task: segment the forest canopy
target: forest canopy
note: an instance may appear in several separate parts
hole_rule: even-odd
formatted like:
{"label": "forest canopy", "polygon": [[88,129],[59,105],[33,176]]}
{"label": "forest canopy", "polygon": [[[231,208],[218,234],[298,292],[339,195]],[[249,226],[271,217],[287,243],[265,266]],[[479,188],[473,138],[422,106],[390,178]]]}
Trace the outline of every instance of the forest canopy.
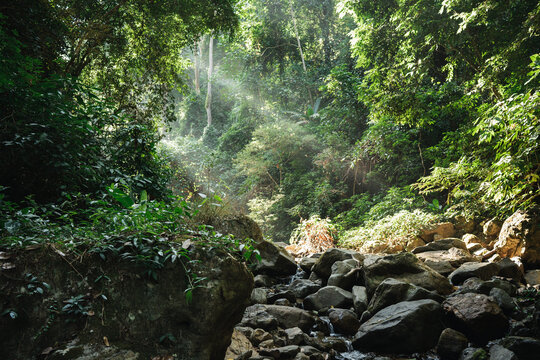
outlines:
{"label": "forest canopy", "polygon": [[19,209],[56,206],[76,212],[90,211],[98,200],[113,206],[136,204],[142,197],[167,202],[176,197],[202,203],[212,199],[221,212],[247,213],[261,225],[267,238],[288,242],[291,233],[304,219],[330,219],[341,233],[404,212],[413,217],[503,217],[519,208],[536,208],[540,191],[539,135],[540,7],[538,1],[386,0],[202,0],[91,0],[24,0],[0,6],[0,208],[4,210],[0,221],[5,233]]}

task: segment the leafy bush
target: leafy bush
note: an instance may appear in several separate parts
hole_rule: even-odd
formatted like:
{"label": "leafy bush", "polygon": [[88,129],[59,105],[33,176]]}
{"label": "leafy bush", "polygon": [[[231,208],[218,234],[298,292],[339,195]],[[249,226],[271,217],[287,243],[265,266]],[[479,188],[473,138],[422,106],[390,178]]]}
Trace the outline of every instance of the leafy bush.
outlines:
{"label": "leafy bush", "polygon": [[356,249],[365,252],[382,252],[386,250],[400,250],[405,248],[408,242],[412,240],[419,235],[422,228],[439,220],[441,216],[417,209],[412,211],[403,210],[393,215],[382,218],[376,221],[367,221],[364,226],[354,228],[340,235],[339,245],[344,247]]}

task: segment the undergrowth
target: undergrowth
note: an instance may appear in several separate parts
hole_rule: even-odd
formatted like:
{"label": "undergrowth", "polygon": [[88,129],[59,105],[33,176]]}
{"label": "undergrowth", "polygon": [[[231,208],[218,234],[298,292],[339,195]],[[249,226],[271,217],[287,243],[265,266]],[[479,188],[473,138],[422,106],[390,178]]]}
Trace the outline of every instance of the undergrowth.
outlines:
{"label": "undergrowth", "polygon": [[7,201],[0,191],[0,249],[7,251],[36,246],[52,246],[58,251],[79,256],[97,255],[104,261],[116,258],[141,265],[146,277],[158,281],[159,271],[169,262],[173,263],[179,261],[184,268],[189,285],[186,291],[186,299],[190,303],[193,290],[203,285],[205,279],[199,277],[190,270],[191,260],[189,250],[193,245],[208,249],[221,249],[235,255],[240,261],[250,261],[252,256],[259,259],[259,254],[253,248],[251,239],[237,239],[232,236],[218,233],[211,226],[195,225],[191,220],[205,203],[190,203],[179,197],[170,197],[167,202],[149,199],[145,190],[139,194],[131,193],[128,188],[116,184],[110,186],[100,199],[92,199],[87,196],[75,195],[67,197],[65,202],[58,204],[40,205],[28,198],[25,206]]}
{"label": "undergrowth", "polygon": [[393,215],[389,216],[373,221],[368,221],[362,226],[357,227],[342,233],[340,237],[339,245],[343,247],[356,249],[365,252],[381,252],[388,248],[405,248],[408,242],[412,240],[420,234],[421,229],[428,225],[436,222],[440,220],[442,215],[430,213],[419,209],[411,211],[403,210]]}

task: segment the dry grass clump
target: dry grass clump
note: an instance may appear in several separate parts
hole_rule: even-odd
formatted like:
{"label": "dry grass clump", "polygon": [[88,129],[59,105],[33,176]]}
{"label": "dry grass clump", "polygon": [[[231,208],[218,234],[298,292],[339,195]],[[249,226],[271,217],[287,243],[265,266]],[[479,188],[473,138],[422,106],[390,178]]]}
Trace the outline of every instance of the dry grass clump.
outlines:
{"label": "dry grass clump", "polygon": [[296,229],[292,232],[290,240],[291,245],[286,248],[297,257],[307,256],[308,255],[314,253],[322,252],[329,248],[332,248],[337,238],[337,231],[335,227],[329,219],[321,219],[319,216],[315,215],[308,219],[302,220]]}

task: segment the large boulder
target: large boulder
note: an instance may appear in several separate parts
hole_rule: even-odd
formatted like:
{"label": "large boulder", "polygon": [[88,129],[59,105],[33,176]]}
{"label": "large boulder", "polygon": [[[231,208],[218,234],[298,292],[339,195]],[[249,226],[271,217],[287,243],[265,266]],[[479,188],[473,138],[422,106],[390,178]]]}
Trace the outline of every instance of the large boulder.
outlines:
{"label": "large boulder", "polygon": [[445,299],[436,293],[417,286],[394,279],[388,278],[383,281],[376,289],[374,294],[372,297],[367,310],[371,313],[374,314],[384,308],[399,302],[427,299],[435,300],[441,302]]}
{"label": "large boulder", "polygon": [[353,297],[351,292],[345,290],[335,286],[327,286],[322,288],[315,293],[309,296],[304,299],[304,308],[308,310],[319,310],[332,307],[339,308],[346,308],[350,307],[353,303]]}
{"label": "large boulder", "polygon": [[417,254],[428,251],[434,251],[449,250],[452,248],[456,248],[461,249],[467,251],[466,245],[461,239],[455,238],[446,238],[440,240],[434,241],[423,246],[418,247],[413,250],[412,253]]}
{"label": "large boulder", "polygon": [[418,253],[416,256],[428,266],[442,275],[447,275],[464,263],[477,261],[477,259],[466,250],[459,248],[453,247],[447,250],[429,251]]}
{"label": "large boulder", "polygon": [[462,265],[448,276],[448,280],[449,279],[453,285],[459,285],[469,278],[476,277],[483,280],[488,280],[492,277],[498,274],[499,268],[496,263],[489,263],[469,262]]}
{"label": "large boulder", "polygon": [[482,294],[467,293],[465,294],[457,294],[446,299],[443,304],[443,308],[446,313],[449,323],[453,325],[452,327],[464,332],[471,340],[481,343],[503,336],[508,327],[508,320],[499,306],[489,297]]}
{"label": "large boulder", "polygon": [[255,264],[254,272],[258,273],[279,276],[294,275],[297,270],[297,265],[291,254],[283,247],[268,241],[261,241],[255,245],[255,249],[260,252],[261,260]]}
{"label": "large boulder", "polygon": [[425,228],[421,230],[420,237],[426,242],[430,242],[434,240],[438,240],[452,237],[455,233],[455,229],[453,224],[449,222],[445,222],[447,223],[442,223],[430,225]]}
{"label": "large boulder", "polygon": [[461,354],[463,350],[467,347],[468,343],[467,337],[462,333],[450,328],[446,328],[441,334],[437,346],[437,353],[442,360],[457,360]]}
{"label": "large boulder", "polygon": [[360,315],[365,311],[367,310],[368,304],[368,300],[367,291],[365,287],[363,286],[353,286],[352,290],[353,300],[353,305],[355,310],[358,315]]}
{"label": "large boulder", "polygon": [[375,258],[369,263],[364,265],[364,276],[365,284],[369,294],[373,294],[378,285],[387,278],[391,278],[416,285],[443,295],[449,294],[453,291],[453,287],[446,278],[424,264],[413,254],[404,252],[404,253]]}
{"label": "large boulder", "polygon": [[349,260],[337,261],[332,265],[331,270],[331,274],[327,281],[327,285],[336,286],[350,291],[357,281],[358,275],[360,270],[358,261],[354,259],[347,259]]}
{"label": "large boulder", "polygon": [[340,261],[351,259],[355,259],[361,264],[364,258],[364,256],[357,252],[351,250],[332,248],[325,251],[319,258],[313,266],[311,270],[322,278],[327,279],[329,278],[332,272],[332,266],[335,262]]}
{"label": "large boulder", "polygon": [[332,309],[329,313],[329,319],[333,325],[336,333],[348,335],[354,335],[357,331],[360,325],[360,323],[355,313],[352,311],[345,309]]}
{"label": "large boulder", "polygon": [[528,337],[510,336],[509,336],[497,341],[497,343],[516,354],[519,360],[537,360],[540,353],[540,340],[535,338]]}
{"label": "large boulder", "polygon": [[411,353],[429,350],[435,346],[443,329],[441,305],[434,300],[416,300],[418,301],[403,302],[390,306],[378,312],[369,320],[361,325],[353,341],[354,348],[365,351],[377,351],[387,353]]}
{"label": "large boulder", "polygon": [[500,231],[498,239],[494,246],[494,250],[502,257],[508,257],[521,256],[525,263],[540,263],[540,235],[537,230],[535,235],[536,225],[536,220],[534,216],[527,212],[519,210],[505,220]]}
{"label": "large boulder", "polygon": [[265,330],[272,330],[279,326],[286,329],[287,328],[298,327],[307,332],[315,323],[315,317],[307,311],[297,308],[288,306],[272,305],[256,304],[247,308],[240,324],[242,326],[246,326],[254,328],[261,328]]}
{"label": "large boulder", "polygon": [[[44,342],[34,340],[37,335],[46,331],[47,344],[63,343],[75,334],[82,340],[81,345],[103,343],[103,338],[121,349],[139,353],[143,359],[152,358],[160,351],[177,354],[179,359],[197,359],[223,358],[230,341],[235,325],[239,322],[248,303],[253,285],[253,278],[246,266],[230,255],[217,249],[210,250],[192,246],[189,252],[190,258],[199,261],[183,266],[178,259],[175,263],[167,262],[162,269],[155,269],[147,264],[123,260],[107,252],[107,261],[103,261],[98,255],[73,256],[69,253],[57,253],[53,247],[44,247],[38,250],[22,252],[11,260],[16,266],[10,275],[21,279],[29,272],[42,283],[47,283],[51,290],[44,287],[41,295],[20,294],[21,282],[12,283],[5,277],[0,278],[0,303],[9,308],[16,309],[21,316],[13,321],[8,321],[6,316],[0,317],[0,359],[22,359],[37,358],[43,349]],[[192,299],[186,298],[186,293],[190,288],[190,282],[195,276],[201,280],[200,287],[192,289]],[[50,307],[54,304],[59,304],[54,311]],[[155,278],[143,274],[153,274]]]}
{"label": "large boulder", "polygon": [[320,289],[321,287],[319,284],[315,283],[310,280],[306,279],[295,279],[289,286],[289,290],[293,293],[296,298],[303,298],[314,293]]}
{"label": "large boulder", "polygon": [[205,223],[212,226],[216,231],[225,234],[232,234],[235,238],[242,239],[251,238],[257,243],[262,242],[264,238],[263,237],[262,231],[257,223],[249,217],[245,215],[233,215],[231,216],[213,217],[203,220],[207,220]]}

